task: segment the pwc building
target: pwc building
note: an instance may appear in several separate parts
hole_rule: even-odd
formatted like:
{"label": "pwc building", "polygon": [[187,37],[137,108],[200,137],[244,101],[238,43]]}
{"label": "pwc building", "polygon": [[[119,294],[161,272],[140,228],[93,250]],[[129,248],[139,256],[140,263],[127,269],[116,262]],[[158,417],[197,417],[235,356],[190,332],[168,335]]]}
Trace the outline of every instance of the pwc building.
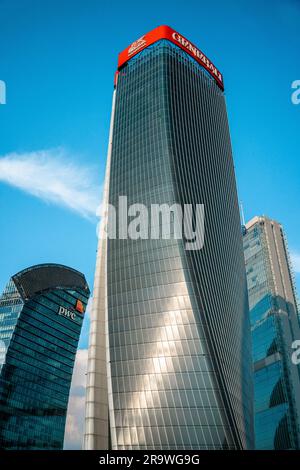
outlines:
{"label": "pwc building", "polygon": [[75,357],[86,306],[90,293],[84,274],[65,266],[54,264],[44,264],[31,267],[18,273],[11,278],[0,298],[0,350],[1,354],[0,371],[0,449],[27,450],[51,450],[62,449],[69,393]]}
{"label": "pwc building", "polygon": [[[187,249],[185,238],[143,236],[133,239],[129,236],[107,237],[105,223],[101,227],[96,267],[90,337],[86,403],[85,449],[200,449],[247,449],[253,447],[251,349],[247,291],[238,202],[222,75],[209,59],[192,43],[170,27],[160,26],[142,37],[120,54],[114,90],[104,194],[104,209],[109,205],[119,209],[120,196],[126,196],[128,207],[137,204],[145,206],[200,205],[204,208],[203,243],[200,249]],[[162,215],[159,226],[163,228],[166,222]]]}

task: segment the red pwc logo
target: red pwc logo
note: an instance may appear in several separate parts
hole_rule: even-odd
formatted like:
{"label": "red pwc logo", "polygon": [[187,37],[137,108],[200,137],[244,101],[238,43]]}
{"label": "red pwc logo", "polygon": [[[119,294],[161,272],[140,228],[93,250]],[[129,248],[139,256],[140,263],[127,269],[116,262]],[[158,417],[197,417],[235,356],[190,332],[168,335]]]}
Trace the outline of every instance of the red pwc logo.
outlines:
{"label": "red pwc logo", "polygon": [[84,313],[84,307],[82,302],[80,301],[82,300],[77,299],[75,308],[76,310],[77,311],[82,314]]}

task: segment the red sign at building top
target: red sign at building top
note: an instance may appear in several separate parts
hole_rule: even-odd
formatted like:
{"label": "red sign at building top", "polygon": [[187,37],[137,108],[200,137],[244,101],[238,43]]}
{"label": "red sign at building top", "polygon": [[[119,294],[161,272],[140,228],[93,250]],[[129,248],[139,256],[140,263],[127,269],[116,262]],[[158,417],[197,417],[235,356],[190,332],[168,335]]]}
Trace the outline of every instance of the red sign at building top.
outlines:
{"label": "red sign at building top", "polygon": [[223,76],[214,65],[200,50],[184,37],[168,26],[160,26],[140,38],[119,54],[118,69],[119,69],[133,57],[144,49],[156,42],[162,39],[166,39],[179,47],[196,60],[200,65],[204,67],[215,80],[220,88],[224,91]]}
{"label": "red sign at building top", "polygon": [[75,308],[79,313],[83,314],[84,312],[84,307],[82,301],[79,299],[77,299],[76,303]]}

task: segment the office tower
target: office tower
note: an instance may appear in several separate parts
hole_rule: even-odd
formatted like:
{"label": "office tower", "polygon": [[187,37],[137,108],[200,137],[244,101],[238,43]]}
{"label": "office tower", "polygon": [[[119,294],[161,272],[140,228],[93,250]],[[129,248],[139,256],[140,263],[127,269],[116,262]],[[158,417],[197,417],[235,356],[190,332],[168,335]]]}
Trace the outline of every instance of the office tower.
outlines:
{"label": "office tower", "polygon": [[28,268],[11,277],[0,299],[0,337],[2,354],[0,368],[0,449],[26,450],[30,449],[49,450],[62,449],[68,400],[74,362],[86,305],[90,294],[84,275],[77,271],[65,266],[54,264],[43,264]]}
{"label": "office tower", "polygon": [[[109,204],[121,212],[119,196],[126,197],[129,209],[136,203],[149,208],[154,204],[170,207],[174,204],[204,205],[204,246],[200,249],[187,249],[185,239],[154,237],[144,233],[140,239],[131,239],[123,230],[129,220],[116,222],[122,234],[116,238],[100,236],[97,259],[91,323],[86,406],[85,449],[103,449],[110,445],[114,449],[239,449],[252,447],[252,387],[250,330],[246,281],[239,213],[222,76],[209,59],[181,35],[167,26],[161,26],[141,38],[120,54],[114,92],[104,193],[104,209]],[[162,229],[166,228],[166,217],[162,217],[158,225]],[[175,232],[175,224],[172,218],[171,233]],[[106,226],[104,222],[100,231],[102,236]]]}
{"label": "office tower", "polygon": [[300,339],[295,288],[289,260],[287,245],[282,227],[279,223],[266,217],[254,217],[247,225],[243,239],[248,287],[253,350],[255,410],[255,448],[260,449],[299,449],[300,384],[298,367],[292,363],[292,344],[295,339]]}

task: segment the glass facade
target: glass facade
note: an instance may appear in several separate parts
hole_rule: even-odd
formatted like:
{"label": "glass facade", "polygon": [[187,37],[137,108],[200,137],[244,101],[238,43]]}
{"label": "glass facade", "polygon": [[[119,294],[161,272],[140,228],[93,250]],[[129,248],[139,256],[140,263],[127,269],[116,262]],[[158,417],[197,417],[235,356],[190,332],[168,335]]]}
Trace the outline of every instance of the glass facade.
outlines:
{"label": "glass facade", "polygon": [[75,357],[86,305],[90,294],[88,286],[82,274],[65,266],[48,264],[36,266],[24,270],[12,277],[0,298],[0,339],[4,352],[0,369],[0,448],[24,450],[33,449],[47,450],[62,449],[69,391]]}
{"label": "glass facade", "polygon": [[[126,195],[128,204],[141,203],[150,209],[151,204],[205,204],[205,241],[202,250],[186,251],[184,240],[168,239],[100,240],[95,279],[95,293],[90,344],[85,441],[85,448],[101,448],[104,444],[105,408],[100,409],[108,392],[108,401],[111,445],[113,449],[230,449],[251,448],[253,442],[251,352],[247,292],[235,179],[224,95],[205,70],[183,51],[166,40],[161,40],[132,58],[119,74],[115,93],[106,183],[108,202],[118,208],[119,195]],[[102,358],[105,350],[101,341],[101,325],[106,327],[107,390],[98,388],[104,379]],[[160,229],[166,221],[161,218]]]}
{"label": "glass facade", "polygon": [[300,387],[298,367],[291,363],[292,351],[291,347],[293,340],[300,338],[295,291],[291,274],[287,248],[281,226],[276,222],[264,217],[257,217],[247,224],[244,236],[244,248],[249,296],[253,350],[255,398],[255,448],[260,449],[299,449],[299,405]]}

